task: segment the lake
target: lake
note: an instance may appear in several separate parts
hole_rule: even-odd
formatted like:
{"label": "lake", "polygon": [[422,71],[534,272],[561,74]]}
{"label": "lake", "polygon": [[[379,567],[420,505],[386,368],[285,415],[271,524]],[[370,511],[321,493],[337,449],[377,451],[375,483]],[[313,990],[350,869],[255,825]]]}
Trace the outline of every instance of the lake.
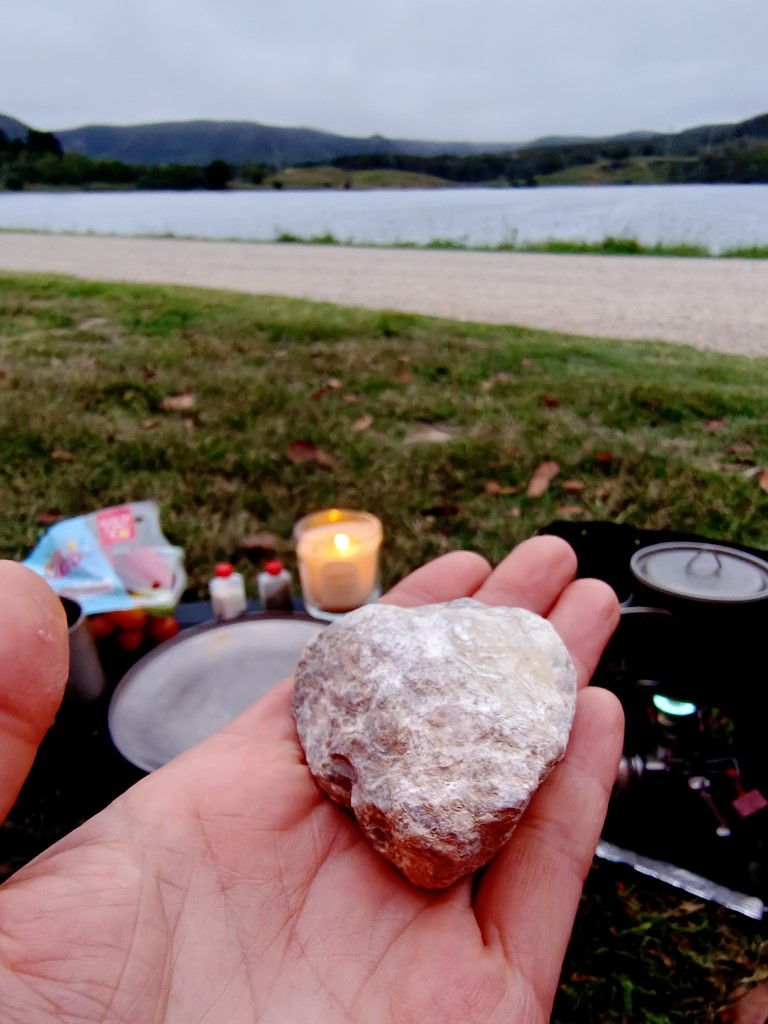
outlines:
{"label": "lake", "polygon": [[539,242],[549,239],[598,242],[609,235],[635,238],[644,244],[667,243],[702,244],[715,253],[730,247],[768,244],[768,185],[636,186],[546,187],[527,189],[462,188],[443,190],[300,191],[154,192],[40,192],[0,193],[0,228],[124,235],[153,235],[270,241],[285,232],[306,238],[330,233],[340,241],[383,244],[425,243],[442,238],[470,246]]}

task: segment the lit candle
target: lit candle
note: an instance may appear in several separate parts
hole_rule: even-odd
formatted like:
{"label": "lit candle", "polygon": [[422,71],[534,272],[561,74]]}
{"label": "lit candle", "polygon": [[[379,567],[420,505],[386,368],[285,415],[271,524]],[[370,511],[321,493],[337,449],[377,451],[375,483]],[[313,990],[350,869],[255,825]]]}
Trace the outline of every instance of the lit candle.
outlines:
{"label": "lit candle", "polygon": [[305,605],[310,613],[322,616],[327,613],[333,616],[347,612],[377,598],[379,594],[379,552],[382,536],[382,524],[376,517],[368,513],[342,509],[331,509],[308,515],[297,523],[294,532],[299,573]]}

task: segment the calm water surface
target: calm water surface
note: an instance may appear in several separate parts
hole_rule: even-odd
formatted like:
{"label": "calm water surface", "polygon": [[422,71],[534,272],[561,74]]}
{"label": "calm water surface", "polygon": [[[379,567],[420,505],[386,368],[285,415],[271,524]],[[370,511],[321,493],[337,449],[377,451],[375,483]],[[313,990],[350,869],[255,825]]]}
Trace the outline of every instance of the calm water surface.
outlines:
{"label": "calm water surface", "polygon": [[164,235],[270,241],[284,231],[305,237],[330,233],[341,241],[386,244],[409,242],[424,244],[436,239],[448,239],[468,245],[494,245],[505,242],[528,243],[550,239],[598,241],[609,235],[636,238],[648,246],[657,242],[702,244],[714,252],[733,246],[768,245],[768,185],[632,186],[550,187],[534,189],[490,189],[331,191],[134,192],[114,193],[0,193],[0,228],[126,235]]}

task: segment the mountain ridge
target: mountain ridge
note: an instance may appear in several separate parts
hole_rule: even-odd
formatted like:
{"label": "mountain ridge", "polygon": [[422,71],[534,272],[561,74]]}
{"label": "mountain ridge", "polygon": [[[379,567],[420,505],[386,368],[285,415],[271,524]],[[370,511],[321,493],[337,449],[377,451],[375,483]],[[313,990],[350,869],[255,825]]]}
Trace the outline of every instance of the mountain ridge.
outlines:
{"label": "mountain ridge", "polygon": [[[389,155],[432,156],[447,154],[462,156],[609,142],[614,143],[647,139],[711,139],[717,142],[746,135],[768,136],[768,113],[738,123],[705,125],[673,133],[636,131],[606,136],[559,135],[543,137],[524,142],[455,142],[390,138],[377,134],[366,136],[347,136],[310,128],[267,125],[256,121],[199,119],[142,123],[133,125],[92,124],[52,132],[66,152],[81,153],[95,160],[116,160],[126,163],[153,165],[174,163],[204,165],[220,159],[234,165],[267,164],[280,168],[297,165],[329,162],[339,157],[375,153],[385,157]],[[30,126],[10,116],[0,114],[0,129],[12,138],[21,138]]]}

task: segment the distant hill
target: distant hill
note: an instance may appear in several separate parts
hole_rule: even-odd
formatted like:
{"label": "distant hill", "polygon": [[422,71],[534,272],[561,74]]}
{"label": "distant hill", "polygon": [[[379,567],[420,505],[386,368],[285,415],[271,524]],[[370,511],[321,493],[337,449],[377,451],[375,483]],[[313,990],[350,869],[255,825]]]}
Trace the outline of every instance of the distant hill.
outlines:
{"label": "distant hill", "polygon": [[28,131],[28,126],[20,121],[6,115],[0,114],[0,131],[3,131],[6,136],[11,139],[25,139]]}
{"label": "distant hill", "polygon": [[[248,162],[269,164],[281,167],[330,162],[338,157],[372,153],[429,156],[446,154],[465,156],[483,153],[511,152],[533,146],[564,146],[593,141],[586,136],[551,136],[527,142],[512,141],[479,143],[386,138],[380,135],[361,137],[344,136],[313,129],[272,126],[254,122],[196,120],[122,126],[90,125],[53,131],[65,152],[78,152],[98,160],[118,160],[128,163],[155,165],[172,163],[204,165],[217,158],[238,166]],[[25,137],[28,125],[0,114],[0,125],[9,137]],[[629,133],[633,136],[653,133]]]}
{"label": "distant hill", "polygon": [[449,152],[461,155],[518,148],[520,143],[493,143],[485,144],[388,139],[381,136],[348,137],[306,128],[285,128],[250,122],[190,121],[127,126],[92,125],[55,132],[64,150],[80,152],[94,159],[117,159],[125,162],[147,164],[186,163],[204,165],[217,158],[238,166],[247,162],[271,164],[280,167],[329,161],[339,156],[372,152],[426,155]]}
{"label": "distant hill", "polygon": [[[118,160],[126,163],[155,165],[171,163],[205,165],[218,158],[237,166],[249,163],[271,164],[279,169],[298,165],[328,163],[340,157],[375,153],[383,157],[396,154],[426,157],[446,154],[464,156],[575,146],[587,146],[601,142],[624,142],[652,140],[670,156],[688,156],[711,147],[752,138],[759,140],[768,137],[768,113],[736,124],[704,125],[673,134],[637,131],[601,138],[578,136],[549,136],[526,142],[497,142],[479,143],[393,139],[378,135],[363,137],[344,136],[308,128],[294,128],[265,125],[256,122],[199,120],[122,126],[90,125],[54,132],[65,152],[79,152],[97,160]],[[0,128],[11,138],[25,138],[28,126],[11,117],[0,114]]]}

